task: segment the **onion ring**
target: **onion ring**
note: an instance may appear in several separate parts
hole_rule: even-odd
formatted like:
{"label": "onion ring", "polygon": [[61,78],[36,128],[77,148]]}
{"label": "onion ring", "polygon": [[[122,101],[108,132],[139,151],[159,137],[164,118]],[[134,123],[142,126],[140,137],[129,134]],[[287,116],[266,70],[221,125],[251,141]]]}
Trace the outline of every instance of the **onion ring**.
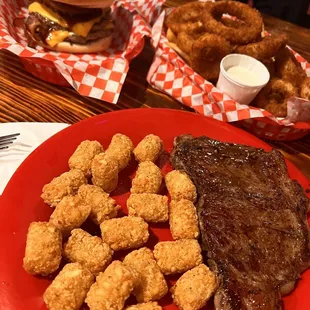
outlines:
{"label": "onion ring", "polygon": [[190,55],[191,65],[194,70],[205,78],[205,79],[213,81],[218,79],[219,74],[220,70],[220,63],[223,57],[232,52],[232,47],[228,41],[222,37],[218,36],[218,35],[206,33],[197,39],[192,46],[192,51]]}
{"label": "onion ring", "polygon": [[282,79],[291,83],[296,87],[299,87],[302,82],[306,77],[306,73],[305,72],[302,68],[300,64],[296,59],[294,55],[288,48],[281,49],[275,58],[276,72],[277,76]]}
{"label": "onion ring", "polygon": [[205,2],[207,3],[196,1],[198,2],[191,2],[176,8],[171,13],[165,20],[165,25],[172,30],[172,32],[176,35],[181,32],[190,32],[188,33],[203,31],[202,18],[203,14],[214,4],[211,2]]}
{"label": "onion ring", "polygon": [[244,21],[233,19],[229,17],[222,16],[220,20],[221,23],[228,27],[236,29],[239,29],[245,26],[246,25]]}
{"label": "onion ring", "polygon": [[284,48],[288,41],[287,35],[281,34],[276,36],[275,35],[266,37],[261,40],[261,41],[242,46],[238,46],[235,50],[236,53],[248,55],[261,61],[269,59],[275,56],[279,50]]}
{"label": "onion ring", "polygon": [[[263,24],[262,18],[259,12],[246,4],[241,3],[233,1],[220,1],[216,2],[211,6],[204,13],[203,20],[203,24],[206,31],[212,33],[222,36],[234,44],[247,44],[255,41],[261,37],[261,33]],[[237,18],[245,23],[245,27],[235,28],[225,26],[222,22],[218,21],[225,12],[232,16],[236,16]]]}
{"label": "onion ring", "polygon": [[300,90],[300,94],[301,98],[303,98],[309,100],[310,100],[310,77],[308,77],[304,79],[301,85]]}
{"label": "onion ring", "polygon": [[279,117],[287,117],[287,100],[291,97],[297,96],[298,92],[297,88],[290,83],[286,81],[276,78],[274,78],[263,88],[252,103],[252,105],[257,107],[262,108],[273,114],[274,116]]}
{"label": "onion ring", "polygon": [[270,79],[274,78],[276,73],[275,72],[275,62],[273,58],[271,58],[267,60],[263,60],[262,62],[266,67],[269,72],[270,76]]}
{"label": "onion ring", "polygon": [[186,32],[180,32],[177,37],[177,41],[176,43],[182,51],[188,54],[191,54],[192,50],[192,47],[194,43],[201,35],[199,34],[192,34],[192,35]]}

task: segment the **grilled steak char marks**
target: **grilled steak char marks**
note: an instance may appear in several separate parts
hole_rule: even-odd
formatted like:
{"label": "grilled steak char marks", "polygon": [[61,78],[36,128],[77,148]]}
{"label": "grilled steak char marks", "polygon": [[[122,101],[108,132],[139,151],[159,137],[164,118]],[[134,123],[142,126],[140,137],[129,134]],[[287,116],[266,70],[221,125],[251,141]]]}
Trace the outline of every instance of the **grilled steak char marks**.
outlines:
{"label": "grilled steak char marks", "polygon": [[221,284],[215,296],[215,303],[216,309],[265,309],[281,309],[281,293],[284,289],[291,288],[300,275],[310,264],[309,230],[307,220],[307,213],[309,206],[309,201],[299,183],[290,179],[284,159],[280,152],[274,150],[270,152],[246,146],[219,142],[205,137],[194,138],[188,134],[176,138],[171,160],[173,168],[185,171],[190,177],[196,186],[199,197],[197,208],[201,232],[201,243],[206,257],[219,275]]}

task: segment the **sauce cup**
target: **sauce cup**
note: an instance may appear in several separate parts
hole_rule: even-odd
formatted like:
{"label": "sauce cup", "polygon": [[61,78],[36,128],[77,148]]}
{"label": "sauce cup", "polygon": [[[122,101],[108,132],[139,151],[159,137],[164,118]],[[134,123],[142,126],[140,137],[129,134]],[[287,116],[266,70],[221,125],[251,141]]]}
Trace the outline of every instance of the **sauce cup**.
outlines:
{"label": "sauce cup", "polygon": [[[230,54],[223,58],[220,64],[220,73],[218,81],[216,87],[237,102],[241,104],[248,105],[255,97],[258,93],[268,82],[270,78],[269,72],[264,64],[252,57],[246,55],[238,54]],[[227,71],[231,68],[238,66],[245,68],[257,76],[257,84],[248,85],[234,79],[228,75]]]}

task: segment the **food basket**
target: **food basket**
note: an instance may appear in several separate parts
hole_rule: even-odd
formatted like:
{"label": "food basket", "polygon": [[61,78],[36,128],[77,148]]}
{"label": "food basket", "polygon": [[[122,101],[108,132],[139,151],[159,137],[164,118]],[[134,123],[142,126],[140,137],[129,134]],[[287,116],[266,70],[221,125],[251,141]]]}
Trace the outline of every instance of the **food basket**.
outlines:
{"label": "food basket", "polygon": [[[304,99],[298,98],[291,98],[288,109],[288,117],[284,119],[276,117],[265,110],[250,106],[240,104],[236,102],[198,74],[188,65],[184,61],[175,50],[170,47],[164,31],[164,20],[166,15],[171,11],[167,10],[162,12],[152,29],[152,44],[156,51],[155,56],[147,77],[149,84],[153,87],[173,97],[183,104],[189,106],[205,116],[210,117],[227,122],[233,122],[241,126],[246,130],[261,138],[273,140],[294,140],[299,139],[310,133],[310,102]],[[310,75],[310,64],[298,54],[294,52],[296,58],[301,64],[309,77]]]}
{"label": "food basket", "polygon": [[61,86],[69,87],[71,86],[68,82],[59,71],[52,62],[44,59],[36,58],[21,58],[20,60],[26,70],[34,76],[49,83],[54,84]]}
{"label": "food basket", "polygon": [[272,140],[283,141],[295,140],[300,139],[304,137],[310,133],[310,124],[306,122],[297,122],[293,124],[295,125],[289,126],[282,126],[278,124],[278,123],[267,118],[254,118],[250,119],[243,120],[238,122],[245,130],[261,138]]}
{"label": "food basket", "polygon": [[61,53],[45,50],[41,47],[33,48],[28,47],[26,38],[24,34],[23,27],[24,19],[28,14],[27,9],[29,1],[25,0],[12,1],[4,0],[0,2],[0,49],[6,49],[13,53],[19,57],[26,70],[35,76],[47,82],[63,86],[72,86],[82,95],[107,101],[116,104],[118,99],[129,68],[130,61],[140,53],[144,46],[144,36],[150,36],[152,22],[157,19],[164,1],[148,0],[144,1],[136,0],[116,0],[111,7],[111,17],[114,22],[115,28],[113,34],[111,47],[107,50],[98,54],[77,54]]}

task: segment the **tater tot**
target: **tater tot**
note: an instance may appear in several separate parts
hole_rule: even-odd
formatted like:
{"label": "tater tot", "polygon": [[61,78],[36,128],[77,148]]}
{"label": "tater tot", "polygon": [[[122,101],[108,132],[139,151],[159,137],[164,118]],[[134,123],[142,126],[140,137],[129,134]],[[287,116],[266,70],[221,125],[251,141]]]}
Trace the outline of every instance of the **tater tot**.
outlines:
{"label": "tater tot", "polygon": [[184,239],[182,240],[161,242],[157,243],[154,248],[154,255],[158,265],[159,265],[161,271],[165,274],[172,274],[181,273],[191,269],[198,265],[202,263],[202,259],[201,250],[200,246],[197,240],[193,239]]}
{"label": "tater tot", "polygon": [[103,241],[107,243],[115,251],[129,249],[137,248],[145,244],[149,238],[148,225],[141,217],[126,217],[112,219],[104,221],[100,226]]}
{"label": "tater tot", "polygon": [[165,176],[165,180],[166,186],[171,197],[171,200],[175,200],[177,201],[182,199],[186,199],[195,202],[197,195],[195,186],[186,173],[176,170],[174,170],[170,172]]}
{"label": "tater tot", "polygon": [[78,194],[85,202],[87,204],[91,206],[91,212],[89,218],[97,225],[99,225],[105,220],[117,217],[120,207],[115,200],[110,197],[109,198],[109,194],[105,193],[102,188],[94,185],[82,185],[79,189]]}
{"label": "tater tot", "polygon": [[72,195],[76,194],[80,186],[84,184],[87,184],[87,180],[84,175],[80,170],[74,169],[60,175],[59,177],[55,177],[50,183],[46,184],[43,188],[41,197],[44,201],[44,202],[48,204],[52,207],[54,207],[60,202],[62,198],[68,195]]}
{"label": "tater tot", "polygon": [[118,180],[118,167],[117,160],[112,157],[106,155],[106,153],[102,153],[95,156],[92,162],[91,168],[92,174],[92,183],[97,186],[101,187],[105,192],[109,193],[114,191],[117,186]]}
{"label": "tater tot", "polygon": [[171,201],[169,211],[169,219],[170,229],[172,236],[174,240],[183,239],[197,239],[199,236],[198,218],[196,213],[196,209],[193,202],[183,199],[179,201]]}
{"label": "tater tot", "polygon": [[75,151],[69,159],[68,163],[71,170],[72,169],[77,169],[83,172],[83,173],[87,178],[91,176],[91,163],[94,157],[99,154],[103,152],[103,149],[101,145],[98,141],[92,141],[86,140],[82,142],[81,142]]}
{"label": "tater tot", "polygon": [[162,307],[156,302],[148,302],[146,303],[141,303],[134,305],[129,306],[124,309],[126,310],[162,310]]}
{"label": "tater tot", "polygon": [[168,221],[168,197],[155,194],[149,194],[132,194],[127,201],[127,205],[128,211],[129,216],[138,216],[143,218],[147,222],[154,222],[152,223],[160,222],[164,222]]}
{"label": "tater tot", "polygon": [[124,259],[123,263],[133,269],[138,273],[140,281],[138,285],[135,288],[133,292],[138,302],[146,302],[151,301],[158,300],[168,293],[168,289],[167,284],[165,279],[158,266],[150,249],[144,247],[138,250],[136,250],[128,254]]}
{"label": "tater tot", "polygon": [[44,301],[48,309],[53,310],[79,310],[83,303],[85,299],[86,295],[94,281],[94,277],[89,270],[78,263],[71,263],[64,266],[64,267],[46,290],[43,296]]}
{"label": "tater tot", "polygon": [[131,159],[131,155],[133,150],[133,144],[129,137],[125,135],[118,133],[113,136],[111,142],[106,151],[107,156],[114,158],[117,162],[118,164],[118,171],[122,170],[127,166]]}
{"label": "tater tot", "polygon": [[137,161],[140,162],[148,161],[155,162],[158,158],[162,150],[163,143],[161,139],[157,136],[152,134],[145,136],[143,140],[139,142],[139,143],[136,147],[133,152]]}
{"label": "tater tot", "polygon": [[136,174],[133,180],[132,181],[131,193],[139,194],[140,193],[152,193],[156,194],[159,192],[162,181],[162,176],[160,168],[156,166],[153,162],[147,161],[139,164]]}
{"label": "tater tot", "polygon": [[65,259],[71,262],[77,262],[85,267],[95,275],[105,270],[112,260],[113,251],[110,248],[108,244],[104,243],[100,237],[93,236],[81,229],[74,229],[71,233],[71,235],[68,240],[64,247],[63,251],[63,255]]}
{"label": "tater tot", "polygon": [[91,206],[87,204],[77,195],[75,196],[67,196],[62,199],[57,205],[54,211],[50,217],[50,222],[62,231],[63,236],[69,235],[72,230],[81,226],[85,222],[89,215],[91,211]]}
{"label": "tater tot", "polygon": [[50,274],[54,272],[58,269],[61,259],[62,245],[62,236],[60,230],[56,228],[53,224],[46,222],[32,222],[29,227],[28,231],[25,251],[25,255],[23,261],[23,265],[25,270],[29,273],[33,275],[37,275],[39,274],[45,276]]}
{"label": "tater tot", "polygon": [[97,276],[96,281],[91,287],[88,293],[87,292],[86,302],[90,309],[91,310],[119,310],[123,309],[126,300],[130,295],[134,288],[136,284],[137,280],[136,276],[120,261],[113,261],[106,269],[105,271],[101,273]]}
{"label": "tater tot", "polygon": [[217,281],[216,277],[209,269],[206,265],[202,264],[188,271],[181,276],[176,283],[171,289],[172,294],[174,303],[178,306],[180,310],[198,310],[205,306],[210,297],[212,296],[215,291],[217,287]]}

